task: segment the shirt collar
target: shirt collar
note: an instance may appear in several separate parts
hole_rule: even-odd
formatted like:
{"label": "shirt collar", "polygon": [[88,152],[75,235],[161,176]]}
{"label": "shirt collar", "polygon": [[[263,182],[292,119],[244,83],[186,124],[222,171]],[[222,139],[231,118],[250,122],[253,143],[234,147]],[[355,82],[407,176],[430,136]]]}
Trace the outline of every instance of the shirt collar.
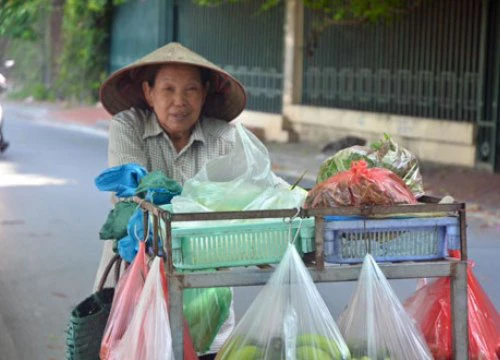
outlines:
{"label": "shirt collar", "polygon": [[159,124],[156,115],[153,111],[151,111],[145,120],[145,127],[143,137],[143,141],[147,138],[157,136],[164,132],[163,131],[163,130]]}
{"label": "shirt collar", "polygon": [[[146,119],[145,127],[144,132],[143,139],[151,137],[155,137],[165,132],[161,127],[155,113],[152,111]],[[196,123],[190,138],[188,145],[190,145],[195,141],[199,141],[205,144],[206,142],[201,123],[203,121],[205,121],[202,116],[199,121]]]}

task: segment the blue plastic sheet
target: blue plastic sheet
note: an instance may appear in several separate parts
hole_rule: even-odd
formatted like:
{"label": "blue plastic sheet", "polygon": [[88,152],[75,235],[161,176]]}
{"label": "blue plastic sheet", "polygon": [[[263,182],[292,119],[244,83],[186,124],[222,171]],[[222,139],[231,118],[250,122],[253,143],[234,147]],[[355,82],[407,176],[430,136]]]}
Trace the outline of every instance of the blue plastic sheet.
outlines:
{"label": "blue plastic sheet", "polygon": [[[120,256],[127,262],[131,263],[135,257],[139,248],[139,242],[145,238],[145,232],[143,218],[143,213],[142,209],[138,207],[132,216],[129,220],[127,228],[127,236],[119,240],[118,245],[118,251]],[[153,235],[151,226],[149,226],[148,233],[149,231],[148,243],[151,244]]]}
{"label": "blue plastic sheet", "polygon": [[[169,204],[173,197],[180,194],[182,190],[181,185],[169,178],[160,171],[155,171],[150,173],[143,167],[137,164],[132,163],[110,168],[102,172],[95,180],[95,184],[99,190],[115,192],[118,197],[130,197],[136,195],[147,200],[157,205],[162,205]],[[120,239],[117,246],[119,255],[126,261],[130,263],[133,261],[139,248],[139,241],[144,240],[146,231],[144,227],[143,212],[141,208],[137,207],[128,221],[127,228],[127,235]],[[147,243],[151,247],[153,238],[152,225],[149,223],[149,234]],[[158,249],[163,248],[160,239]]]}
{"label": "blue plastic sheet", "polygon": [[105,170],[95,179],[95,183],[98,189],[102,191],[107,191],[116,192],[116,196],[121,197],[130,197],[135,195],[136,190],[140,183],[142,178],[146,176],[148,172],[145,168],[137,164],[131,163],[110,168]]}

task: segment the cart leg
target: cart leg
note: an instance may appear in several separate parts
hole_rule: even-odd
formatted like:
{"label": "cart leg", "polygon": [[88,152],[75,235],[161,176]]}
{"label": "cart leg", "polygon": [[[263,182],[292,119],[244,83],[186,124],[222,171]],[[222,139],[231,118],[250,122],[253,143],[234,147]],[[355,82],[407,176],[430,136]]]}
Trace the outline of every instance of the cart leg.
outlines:
{"label": "cart leg", "polygon": [[315,217],[315,251],[316,269],[319,271],[323,271],[324,269],[324,218],[319,216]]}
{"label": "cart leg", "polygon": [[183,304],[183,290],[181,285],[176,276],[170,276],[168,279],[169,303],[169,317],[172,336],[172,342],[174,357],[176,359],[184,359],[184,342]]}
{"label": "cart leg", "polygon": [[467,261],[461,261],[453,264],[453,274],[451,278],[451,300],[452,322],[453,341],[454,359],[457,360],[467,360],[468,358],[469,339],[468,332],[468,308],[467,285]]}

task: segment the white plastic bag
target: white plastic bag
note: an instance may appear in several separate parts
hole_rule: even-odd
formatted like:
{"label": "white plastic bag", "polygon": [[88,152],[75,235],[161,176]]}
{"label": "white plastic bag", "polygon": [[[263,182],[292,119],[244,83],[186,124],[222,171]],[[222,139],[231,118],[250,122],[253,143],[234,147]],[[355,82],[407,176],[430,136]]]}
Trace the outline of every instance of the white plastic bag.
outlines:
{"label": "white plastic bag", "polygon": [[232,360],[251,359],[274,360],[308,360],[312,359],[325,360],[349,359],[349,351],[330,313],[316,287],[308,271],[297,252],[295,246],[289,245],[285,255],[268,282],[259,293],[217,356],[216,360]]}
{"label": "white plastic bag", "polygon": [[[176,213],[222,211],[234,211],[291,208],[301,207],[307,195],[306,191],[298,187],[292,190],[290,185],[272,172],[269,154],[263,143],[253,134],[238,123],[236,129],[236,140],[233,150],[227,155],[208,161],[196,175],[185,182],[181,195],[172,198],[172,209]],[[182,225],[191,226],[199,226],[199,223],[191,222]]]}
{"label": "white plastic bag", "polygon": [[371,255],[367,253],[365,257],[355,292],[348,306],[344,311],[339,320],[339,327],[350,350],[353,358],[386,359],[411,360],[418,360],[433,359],[421,333],[403,307],[397,296],[393,291],[384,275]]}
{"label": "white plastic bag", "polygon": [[150,269],[135,312],[131,322],[116,349],[113,353],[111,359],[122,360],[173,360],[172,339],[166,300],[164,295],[166,290],[166,284],[162,283],[161,272],[161,257],[155,257]]}

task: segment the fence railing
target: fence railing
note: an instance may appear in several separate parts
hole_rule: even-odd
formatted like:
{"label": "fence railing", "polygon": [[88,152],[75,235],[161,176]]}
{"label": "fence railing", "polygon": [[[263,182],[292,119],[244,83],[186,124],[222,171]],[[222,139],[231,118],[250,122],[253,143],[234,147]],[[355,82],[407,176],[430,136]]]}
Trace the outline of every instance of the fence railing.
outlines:
{"label": "fence railing", "polygon": [[[477,116],[477,92],[480,85],[479,70],[479,55],[481,24],[481,0],[428,0],[413,11],[387,24],[368,24],[353,26],[332,26],[319,36],[317,47],[311,55],[305,57],[304,69],[303,104],[371,111],[474,122]],[[315,13],[306,10],[304,39],[309,39],[316,17]]]}

